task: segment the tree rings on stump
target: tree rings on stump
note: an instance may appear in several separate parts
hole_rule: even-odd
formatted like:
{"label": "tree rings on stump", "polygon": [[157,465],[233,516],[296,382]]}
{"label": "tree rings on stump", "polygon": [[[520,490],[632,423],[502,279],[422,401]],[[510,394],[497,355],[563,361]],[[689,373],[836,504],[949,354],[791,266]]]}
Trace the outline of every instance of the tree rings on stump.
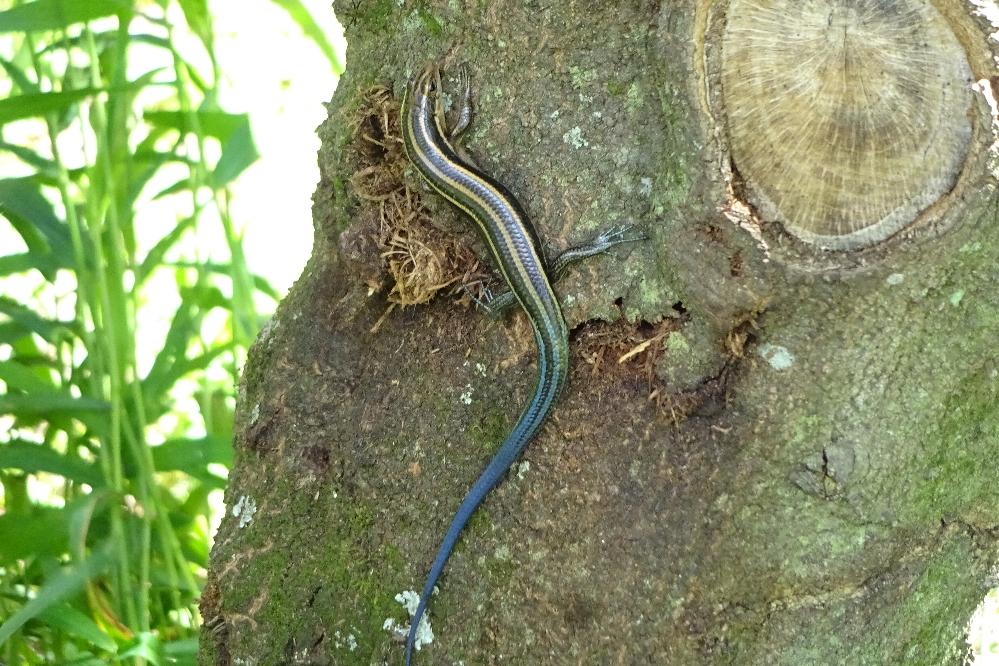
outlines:
{"label": "tree rings on stump", "polygon": [[964,47],[931,0],[730,0],[721,32],[720,87],[731,160],[743,186],[742,193],[764,221],[780,223],[787,232],[807,243],[823,249],[852,250],[879,244],[915,221],[922,212],[954,188],[965,164],[972,138],[972,72]]}

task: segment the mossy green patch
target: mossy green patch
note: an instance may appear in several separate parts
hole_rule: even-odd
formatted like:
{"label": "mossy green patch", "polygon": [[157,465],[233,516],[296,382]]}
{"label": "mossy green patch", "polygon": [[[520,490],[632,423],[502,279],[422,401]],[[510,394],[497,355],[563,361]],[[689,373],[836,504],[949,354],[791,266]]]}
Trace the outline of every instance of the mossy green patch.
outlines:
{"label": "mossy green patch", "polygon": [[435,38],[440,38],[444,36],[445,32],[445,27],[437,17],[425,6],[421,4],[414,9],[406,17],[403,22],[404,29],[409,32],[418,31],[422,31]]}
{"label": "mossy green patch", "polygon": [[991,476],[980,474],[983,467],[991,466],[999,455],[999,383],[992,375],[993,369],[984,368],[981,372],[968,378],[960,387],[939,409],[936,433],[933,439],[940,444],[929,449],[929,456],[923,461],[924,477],[931,478],[932,482],[918,484],[919,492],[912,498],[911,507],[929,523],[938,521],[942,517],[960,517],[974,523],[980,515],[986,521],[991,508],[999,504],[999,487]]}
{"label": "mossy green patch", "polygon": [[[889,626],[878,632],[866,632],[854,653],[860,657],[865,654],[879,655],[878,663],[904,664],[908,666],[932,666],[960,662],[964,652],[964,625],[983,592],[976,583],[965,574],[973,558],[967,539],[957,537],[949,540],[912,585],[911,591],[889,617]],[[887,639],[897,643],[894,649],[883,644]],[[893,653],[894,657],[885,663],[883,655]],[[858,663],[876,663],[869,659]]]}
{"label": "mossy green patch", "polygon": [[478,422],[469,427],[468,432],[471,441],[485,451],[494,452],[506,437],[510,429],[510,425],[506,415],[501,409],[491,409],[481,416]]}
{"label": "mossy green patch", "polygon": [[[256,498],[260,508],[253,523],[226,541],[227,561],[240,563],[220,580],[224,592],[223,613],[229,619],[227,648],[234,660],[245,659],[261,664],[287,663],[288,653],[305,654],[319,644],[316,637],[338,631],[345,640],[322,643],[322,653],[343,664],[366,664],[390,637],[382,628],[385,618],[400,616],[400,608],[393,598],[401,587],[407,565],[398,548],[390,544],[374,548],[371,539],[377,539],[376,517],[368,503],[343,492],[334,500],[326,517],[314,511],[312,492],[303,492],[289,477],[276,476],[267,486],[267,495]],[[342,624],[341,618],[351,617],[350,624]]]}

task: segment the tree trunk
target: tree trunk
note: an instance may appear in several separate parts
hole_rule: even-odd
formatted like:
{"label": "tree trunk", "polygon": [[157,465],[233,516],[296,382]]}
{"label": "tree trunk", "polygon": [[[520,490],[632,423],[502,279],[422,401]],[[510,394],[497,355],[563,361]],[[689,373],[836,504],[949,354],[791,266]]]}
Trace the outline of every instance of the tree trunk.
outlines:
{"label": "tree trunk", "polygon": [[465,143],[477,162],[518,196],[544,239],[563,247],[630,218],[649,238],[586,262],[557,287],[573,334],[571,382],[548,424],[474,518],[451,559],[429,611],[435,639],[418,653],[417,663],[894,664],[959,664],[963,658],[965,623],[995,577],[999,523],[999,359],[999,220],[990,152],[994,124],[984,92],[995,73],[990,27],[964,0],[673,0],[669,2],[361,0],[336,7],[350,43],[349,64],[320,132],[322,180],[315,196],[316,246],[306,270],[252,350],[241,385],[236,459],[204,597],[203,664],[401,664],[399,632],[409,617],[396,595],[419,588],[453,512],[529,397],[535,375],[533,337],[521,312],[496,322],[461,304],[452,283],[427,305],[387,308],[426,299],[443,282],[482,273],[470,225],[405,169],[393,115],[408,77],[428,60],[444,58],[445,88],[453,89],[458,63],[468,63],[477,114]]}

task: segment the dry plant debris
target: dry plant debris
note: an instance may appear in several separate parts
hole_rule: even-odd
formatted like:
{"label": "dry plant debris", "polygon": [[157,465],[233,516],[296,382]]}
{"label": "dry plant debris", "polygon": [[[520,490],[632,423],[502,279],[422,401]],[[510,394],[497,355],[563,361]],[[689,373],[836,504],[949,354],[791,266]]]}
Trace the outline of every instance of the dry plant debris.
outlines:
{"label": "dry plant debris", "polygon": [[683,320],[678,318],[667,318],[655,324],[643,321],[636,324],[631,324],[622,319],[612,323],[599,321],[589,323],[577,330],[575,339],[582,361],[589,366],[591,376],[643,377],[648,393],[648,400],[656,404],[657,409],[670,415],[674,423],[678,423],[691,411],[683,395],[669,394],[655,370],[666,351],[666,342],[670,334],[683,326]]}
{"label": "dry plant debris", "polygon": [[724,398],[733,371],[745,354],[745,349],[752,337],[755,322],[747,320],[735,327],[723,341],[722,357],[716,371],[705,377],[699,385],[690,389],[678,389],[667,382],[661,374],[664,363],[669,363],[668,342],[670,335],[682,329],[689,321],[688,315],[682,313],[654,324],[644,321],[632,325],[623,319],[611,323],[599,321],[588,323],[574,331],[574,344],[583,362],[580,366],[588,365],[591,376],[597,376],[622,379],[637,378],[644,381],[648,401],[655,404],[657,410],[678,425],[709,402]]}
{"label": "dry plant debris", "polygon": [[373,225],[373,238],[392,284],[387,296],[390,306],[372,330],[375,331],[394,308],[427,303],[441,290],[450,289],[449,293],[465,295],[467,288],[474,292],[489,276],[472,250],[458,239],[435,226],[422,194],[406,178],[409,163],[404,151],[400,129],[399,104],[388,86],[378,85],[365,92],[355,119],[355,144],[358,166],[351,178],[351,187],[362,203],[376,211],[377,223]]}

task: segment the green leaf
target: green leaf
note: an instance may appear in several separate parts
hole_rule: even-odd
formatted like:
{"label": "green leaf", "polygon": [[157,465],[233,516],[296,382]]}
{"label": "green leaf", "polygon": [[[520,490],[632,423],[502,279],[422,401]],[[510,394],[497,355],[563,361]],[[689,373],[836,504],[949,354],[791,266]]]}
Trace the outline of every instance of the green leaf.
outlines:
{"label": "green leaf", "polygon": [[100,574],[112,564],[109,544],[105,544],[84,561],[67,568],[47,581],[38,591],[37,595],[23,606],[0,627],[0,646],[4,643],[21,627],[28,621],[37,617],[46,610],[82,590],[88,581]]}
{"label": "green leaf", "polygon": [[184,289],[181,293],[181,305],[174,317],[161,348],[146,376],[142,381],[142,388],[147,405],[154,406],[162,403],[169,390],[179,378],[190,372],[206,367],[215,357],[227,351],[226,347],[219,346],[211,348],[203,354],[189,359],[186,355],[192,339],[199,334],[201,319],[207,311],[216,308],[226,310],[230,309],[230,302],[218,288],[209,286],[198,286]]}
{"label": "green leaf", "polygon": [[54,275],[58,269],[67,267],[60,262],[52,254],[47,252],[43,253],[28,252],[22,253],[0,256],[0,276],[5,276],[17,273],[23,273],[33,269],[38,271],[48,278]]}
{"label": "green leaf", "polygon": [[216,189],[221,188],[231,182],[248,167],[260,157],[253,139],[249,121],[245,122],[238,127],[223,144],[221,155],[216,165],[213,175],[213,184]]}
{"label": "green leaf", "polygon": [[69,529],[66,510],[59,508],[33,506],[29,512],[13,511],[0,515],[0,560],[7,562],[41,556],[60,557],[68,552],[69,538]]}
{"label": "green leaf", "polygon": [[16,342],[30,335],[30,331],[25,329],[16,323],[0,321],[0,343],[5,344],[12,345]]}
{"label": "green leaf", "polygon": [[66,110],[82,100],[92,96],[101,90],[96,88],[82,88],[56,92],[31,93],[13,96],[0,100],[0,125],[16,120],[33,117],[43,117],[51,113]]}
{"label": "green leaf", "polygon": [[234,114],[221,111],[194,111],[186,113],[181,111],[145,111],[143,117],[146,121],[155,126],[187,133],[197,131],[206,136],[212,136],[224,142],[240,127],[249,123],[248,114]]}
{"label": "green leaf", "polygon": [[67,505],[64,509],[67,516],[69,543],[69,552],[78,559],[83,558],[88,540],[93,541],[105,538],[110,531],[109,520],[98,521],[98,516],[102,517],[116,502],[120,496],[108,490],[97,490],[91,493],[79,497]]}
{"label": "green leaf", "polygon": [[113,638],[102,631],[100,627],[86,615],[67,604],[60,604],[46,609],[38,615],[38,619],[73,636],[82,639],[91,645],[107,652],[113,653],[117,652],[117,645]]}
{"label": "green leaf", "polygon": [[161,662],[160,655],[160,642],[158,636],[151,632],[142,632],[136,635],[132,643],[115,661],[123,661],[129,659],[140,658],[144,659],[155,666],[159,666]]}
{"label": "green leaf", "polygon": [[33,444],[19,439],[0,445],[0,468],[9,468],[32,474],[40,472],[55,474],[76,482],[88,484],[96,489],[104,485],[103,476],[97,465],[66,454],[60,453],[42,444]]}
{"label": "green leaf", "polygon": [[[133,154],[133,160],[134,170],[129,174],[128,193],[126,201],[130,205],[134,206],[145,187],[159,171],[161,167],[168,163],[175,163],[189,165],[190,161],[172,152],[162,152],[154,150],[148,147],[156,141],[152,141],[148,144],[144,141]],[[160,132],[150,132],[150,137],[157,137]]]}
{"label": "green leaf", "polygon": [[84,651],[74,658],[61,662],[60,666],[107,666],[106,659],[94,657],[91,653]]}
{"label": "green leaf", "polygon": [[[207,272],[229,277],[233,274],[233,269],[231,265],[226,263],[213,263],[215,262],[203,263],[178,261],[176,262],[169,262],[165,265],[176,268],[196,268]],[[265,278],[258,276],[253,276],[253,283],[255,288],[262,293],[277,301],[281,301],[281,296],[278,292]]]}
{"label": "green leaf", "polygon": [[35,369],[14,360],[8,360],[0,363],[0,380],[6,384],[8,392],[12,390],[27,392],[56,392],[56,387],[49,376],[43,373],[38,373]]}
{"label": "green leaf", "polygon": [[0,150],[10,152],[26,163],[42,171],[55,174],[57,167],[56,163],[40,155],[31,149],[18,145],[0,141]]}
{"label": "green leaf", "polygon": [[40,184],[32,177],[0,179],[0,214],[7,218],[21,236],[31,251],[43,253],[52,252],[59,261],[66,263],[72,261],[72,248],[68,228],[55,214],[51,202],[42,194]]}
{"label": "green leaf", "polygon": [[170,195],[189,191],[193,186],[193,182],[189,177],[184,177],[153,195],[153,200],[157,200]]}
{"label": "green leaf", "polygon": [[182,471],[191,476],[216,485],[216,482],[221,482],[223,487],[226,480],[207,471],[207,464],[216,463],[231,467],[233,454],[230,440],[219,437],[208,436],[198,439],[177,438],[169,440],[158,446],[150,447],[156,471]]}
{"label": "green leaf", "polygon": [[163,644],[163,653],[174,666],[194,666],[196,663],[196,659],[199,647],[199,639],[194,638],[171,641]]}
{"label": "green leaf", "polygon": [[[42,54],[54,51],[64,51],[67,46],[78,48],[85,51],[90,47],[83,34],[77,35],[64,36],[60,39],[51,41],[38,52]],[[128,44],[142,43],[171,51],[175,51],[170,41],[164,37],[136,32],[129,32],[127,38]],[[93,40],[99,51],[105,50],[113,47],[120,37],[120,32],[116,29],[92,33]]]}
{"label": "green leaf", "polygon": [[0,33],[57,30],[63,29],[70,25],[117,14],[130,12],[132,4],[130,0],[37,0],[34,2],[23,4],[0,13]]}
{"label": "green leaf", "polygon": [[[222,153],[213,175],[215,187],[222,187],[230,182],[258,158],[259,154],[254,142],[248,114],[234,114],[218,111],[201,111],[186,113],[179,111],[149,111],[144,114],[144,119],[155,127],[173,129],[184,134],[193,133],[218,139],[222,144]],[[159,193],[157,197],[171,194],[189,187],[189,181],[185,179],[172,185]]]}
{"label": "green leaf", "polygon": [[213,53],[213,35],[211,17],[208,7],[207,0],[180,0],[180,4],[188,24],[191,29],[198,37],[202,42],[209,53]]}
{"label": "green leaf", "polygon": [[48,342],[55,343],[75,333],[76,323],[45,319],[27,307],[12,299],[0,296],[0,313],[10,318],[12,323],[29,332],[36,333]]}
{"label": "green leaf", "polygon": [[0,59],[0,64],[19,90],[19,92],[23,92],[36,93],[41,92],[35,82],[31,81],[21,68],[12,62],[5,59]]}
{"label": "green leaf", "polygon": [[305,7],[300,0],[271,0],[277,5],[286,11],[289,15],[299,26],[307,37],[316,43],[329,62],[334,73],[339,76],[343,73],[344,68],[335,50],[322,29],[311,14]]}
{"label": "green leaf", "polygon": [[88,398],[79,398],[55,392],[45,394],[17,395],[0,395],[0,414],[11,414],[17,416],[38,416],[45,417],[66,415],[71,416],[82,416],[97,412],[104,412],[110,410],[110,404],[104,401]]}
{"label": "green leaf", "polygon": [[193,227],[198,218],[191,216],[180,221],[151,248],[137,270],[137,282],[141,283],[158,267],[162,265],[165,254],[174,246],[187,231]]}

